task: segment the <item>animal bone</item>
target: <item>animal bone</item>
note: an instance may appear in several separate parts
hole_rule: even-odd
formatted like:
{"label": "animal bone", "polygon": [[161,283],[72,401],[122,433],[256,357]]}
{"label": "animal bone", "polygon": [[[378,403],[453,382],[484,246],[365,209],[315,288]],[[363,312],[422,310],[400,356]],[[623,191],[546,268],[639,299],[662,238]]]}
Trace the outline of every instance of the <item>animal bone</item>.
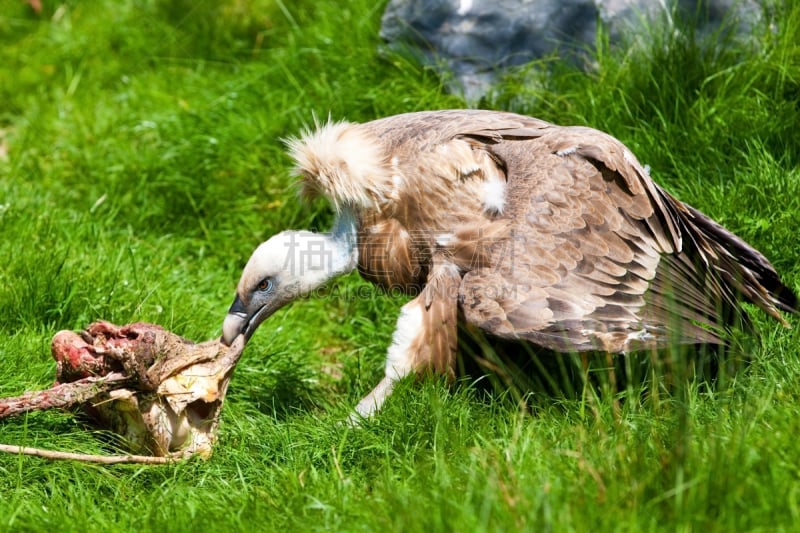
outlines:
{"label": "animal bone", "polygon": [[217,433],[219,417],[232,373],[244,346],[243,338],[228,347],[215,340],[196,344],[153,324],[139,323],[120,326],[99,320],[80,332],[60,331],[52,338],[52,354],[57,363],[57,382],[51,389],[14,398],[0,400],[0,419],[35,409],[78,406],[90,415],[100,427],[121,435],[133,450],[145,452],[158,457],[181,458],[197,454],[204,458],[210,456]]}

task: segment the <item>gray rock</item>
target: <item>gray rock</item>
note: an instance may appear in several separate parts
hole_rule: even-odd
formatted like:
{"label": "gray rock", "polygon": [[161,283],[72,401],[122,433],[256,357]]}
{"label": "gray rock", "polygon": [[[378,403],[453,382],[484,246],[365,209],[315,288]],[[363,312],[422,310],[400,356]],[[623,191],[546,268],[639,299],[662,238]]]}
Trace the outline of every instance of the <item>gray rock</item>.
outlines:
{"label": "gray rock", "polygon": [[643,33],[644,26],[653,21],[664,21],[671,25],[674,12],[689,19],[696,13],[701,23],[696,29],[699,34],[715,31],[727,20],[734,32],[746,35],[763,14],[756,0],[391,0],[384,13],[380,35],[392,49],[410,51],[426,65],[433,66],[448,79],[451,90],[463,94],[468,100],[476,101],[487,92],[498,75],[510,67],[521,65],[543,57],[554,56],[582,66],[589,62],[597,38],[598,22],[605,26],[611,43],[630,42],[629,36]]}

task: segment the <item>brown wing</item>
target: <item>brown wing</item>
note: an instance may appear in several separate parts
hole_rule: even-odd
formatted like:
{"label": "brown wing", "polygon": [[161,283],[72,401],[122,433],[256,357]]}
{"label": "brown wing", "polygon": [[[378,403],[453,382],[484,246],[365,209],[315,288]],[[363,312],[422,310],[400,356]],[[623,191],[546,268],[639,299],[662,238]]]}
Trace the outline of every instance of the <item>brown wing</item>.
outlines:
{"label": "brown wing", "polygon": [[461,289],[461,307],[468,321],[495,335],[511,338],[524,338],[550,349],[567,351],[602,350],[617,352],[668,346],[675,343],[718,343],[725,310],[738,309],[732,286],[716,274],[703,247],[714,248],[705,234],[691,232],[684,220],[689,209],[661,191],[627,149],[612,137],[588,128],[555,128],[526,137],[520,130],[493,141],[492,151],[507,165],[509,217],[512,221],[511,237],[495,244],[492,267],[475,270],[465,275]]}

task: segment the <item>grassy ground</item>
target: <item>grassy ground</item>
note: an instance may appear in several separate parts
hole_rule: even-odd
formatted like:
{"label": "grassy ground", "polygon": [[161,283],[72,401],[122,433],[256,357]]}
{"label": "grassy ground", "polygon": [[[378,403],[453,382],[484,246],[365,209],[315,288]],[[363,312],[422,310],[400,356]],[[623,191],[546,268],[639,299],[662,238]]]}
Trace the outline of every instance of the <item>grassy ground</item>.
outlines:
{"label": "grassy ground", "polygon": [[[536,392],[520,405],[509,395],[484,393],[467,378],[452,389],[435,379],[403,384],[382,413],[359,430],[338,424],[381,375],[383,357],[401,301],[380,295],[353,275],[335,285],[340,294],[298,303],[262,325],[238,367],[223,417],[220,441],[212,459],[167,467],[103,467],[12,456],[0,456],[0,531],[217,530],[440,530],[473,531],[610,530],[792,531],[800,519],[800,337],[755,313],[762,337],[748,348],[753,363],[712,389],[681,378],[669,389],[660,363],[642,384],[632,383],[615,398],[588,389],[574,397]],[[325,228],[332,216],[322,203],[303,207],[296,202],[281,141],[318,115],[359,121],[405,111],[464,106],[458,98],[445,94],[437,77],[402,57],[376,53],[381,6],[367,0],[332,3],[276,0],[46,2],[38,17],[20,0],[0,0],[0,396],[48,386],[55,374],[48,341],[58,329],[77,329],[100,317],[119,323],[150,320],[198,341],[217,336],[240,270],[255,245],[280,228]],[[716,218],[761,249],[795,289],[800,288],[796,233],[800,215],[800,7],[776,7],[777,30],[758,29],[750,45],[697,46],[686,34],[653,31],[651,46],[620,52],[601,47],[591,74],[553,65],[516,74],[480,105],[523,112],[561,123],[590,125],[610,132],[628,144],[670,191]],[[111,453],[104,440],[70,415],[46,412],[0,423],[0,442],[86,452]],[[681,354],[665,354],[674,369],[686,360]]]}

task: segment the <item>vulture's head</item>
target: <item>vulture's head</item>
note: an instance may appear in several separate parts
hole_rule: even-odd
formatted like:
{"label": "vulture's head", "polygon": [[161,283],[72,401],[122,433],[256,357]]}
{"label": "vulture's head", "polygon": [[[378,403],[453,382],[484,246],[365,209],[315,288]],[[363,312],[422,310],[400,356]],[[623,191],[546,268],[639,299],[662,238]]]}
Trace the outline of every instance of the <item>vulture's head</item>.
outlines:
{"label": "vulture's head", "polygon": [[342,265],[352,263],[349,252],[340,249],[330,235],[304,231],[285,231],[275,235],[256,248],[246,265],[239,281],[235,298],[224,321],[222,329],[222,342],[229,346],[240,333],[248,340],[261,323],[280,308],[320,287],[330,278],[345,271]]}

